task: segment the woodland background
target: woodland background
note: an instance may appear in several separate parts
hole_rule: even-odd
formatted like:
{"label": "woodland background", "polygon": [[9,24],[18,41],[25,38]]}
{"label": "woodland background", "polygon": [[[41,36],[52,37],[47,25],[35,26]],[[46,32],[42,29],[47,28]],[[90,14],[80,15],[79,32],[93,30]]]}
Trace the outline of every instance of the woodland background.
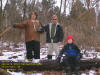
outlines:
{"label": "woodland background", "polygon": [[[65,35],[65,38],[68,35],[73,35],[75,39],[75,41],[78,45],[84,47],[82,48],[90,47],[94,46],[95,47],[100,45],[100,0],[59,0],[60,2],[60,7],[56,6],[55,7],[56,1],[57,0],[41,0],[41,2],[38,0],[7,0],[7,1],[4,8],[3,5],[3,0],[0,0],[0,33],[4,31],[7,27],[13,25],[15,23],[19,23],[26,19],[28,19],[28,16],[31,11],[37,11],[38,15],[38,18],[42,25],[49,23],[52,15],[55,14],[57,14],[59,21],[62,24]],[[23,42],[24,40],[24,30],[16,29],[13,28],[11,31],[1,38],[0,39],[1,41],[6,42],[4,41],[10,42],[12,41],[16,43],[19,42]],[[42,34],[42,41],[45,40],[45,34]],[[66,14],[67,10],[68,12],[67,8],[69,8],[69,12],[70,12],[67,16]],[[83,1],[85,2],[82,2]]]}

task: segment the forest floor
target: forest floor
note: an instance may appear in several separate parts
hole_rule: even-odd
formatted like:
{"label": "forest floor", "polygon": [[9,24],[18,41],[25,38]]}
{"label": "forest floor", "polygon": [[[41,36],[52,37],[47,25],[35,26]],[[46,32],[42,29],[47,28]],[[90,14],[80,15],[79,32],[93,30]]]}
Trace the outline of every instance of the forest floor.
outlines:
{"label": "forest floor", "polygon": [[[0,51],[3,53],[0,53],[0,60],[6,60],[21,61],[26,61],[27,60],[26,57],[26,51],[25,44],[21,42],[16,44],[12,42],[9,43],[9,44],[6,42],[2,42],[4,43],[0,42]],[[12,72],[8,70],[6,71],[8,72],[12,75],[66,75],[66,73],[62,72],[49,71],[41,72]],[[96,52],[94,48],[92,50],[88,50],[82,49],[81,52],[84,53],[83,56],[82,60],[86,59],[89,60],[87,59],[92,59],[96,58],[100,59],[100,52]],[[99,67],[98,69],[98,73],[97,74],[97,69],[91,68],[92,69],[88,70],[81,71],[81,75],[100,75],[99,71],[100,71]],[[47,58],[47,49],[48,45],[46,44],[42,45],[41,46],[40,54],[41,58],[40,60],[47,59],[46,56]],[[54,55],[53,57],[54,61],[56,58]],[[60,49],[64,46],[60,46],[60,48],[58,49]]]}

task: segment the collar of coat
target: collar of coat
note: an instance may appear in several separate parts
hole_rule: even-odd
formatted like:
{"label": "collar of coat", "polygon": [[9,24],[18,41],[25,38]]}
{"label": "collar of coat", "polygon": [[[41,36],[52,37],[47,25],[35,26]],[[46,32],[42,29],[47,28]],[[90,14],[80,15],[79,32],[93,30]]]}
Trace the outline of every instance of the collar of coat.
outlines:
{"label": "collar of coat", "polygon": [[[51,23],[49,23],[49,27],[50,39],[51,37],[51,28],[53,24]],[[58,23],[57,22],[54,34],[54,37],[56,33],[56,29],[58,25],[61,25]]]}

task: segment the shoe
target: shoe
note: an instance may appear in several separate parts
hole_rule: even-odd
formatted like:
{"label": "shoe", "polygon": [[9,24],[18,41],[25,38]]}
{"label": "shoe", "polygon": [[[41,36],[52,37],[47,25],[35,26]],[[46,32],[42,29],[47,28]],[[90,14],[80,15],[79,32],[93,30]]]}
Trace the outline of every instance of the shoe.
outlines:
{"label": "shoe", "polygon": [[68,75],[72,75],[72,72],[68,72]]}
{"label": "shoe", "polygon": [[52,59],[52,55],[47,55],[48,60],[49,59]]}
{"label": "shoe", "polygon": [[72,72],[70,67],[66,67],[66,72],[68,75],[72,75]]}
{"label": "shoe", "polygon": [[40,59],[33,59],[32,62],[35,63],[40,63]]}

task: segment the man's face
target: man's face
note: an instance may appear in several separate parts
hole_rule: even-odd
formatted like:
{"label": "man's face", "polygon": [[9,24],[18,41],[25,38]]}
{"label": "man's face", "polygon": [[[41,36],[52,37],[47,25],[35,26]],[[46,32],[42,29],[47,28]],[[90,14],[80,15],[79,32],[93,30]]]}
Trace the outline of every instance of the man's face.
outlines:
{"label": "man's face", "polygon": [[58,20],[57,16],[55,14],[52,18],[52,22],[53,24],[57,24]]}

